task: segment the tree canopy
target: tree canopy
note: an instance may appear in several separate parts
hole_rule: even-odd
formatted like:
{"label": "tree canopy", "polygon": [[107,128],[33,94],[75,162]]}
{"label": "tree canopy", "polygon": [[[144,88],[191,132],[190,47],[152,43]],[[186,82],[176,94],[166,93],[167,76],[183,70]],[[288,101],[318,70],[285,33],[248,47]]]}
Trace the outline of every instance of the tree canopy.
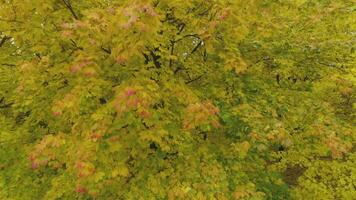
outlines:
{"label": "tree canopy", "polygon": [[67,199],[196,199],[200,200],[251,199],[259,200],[266,199],[338,199],[353,200],[356,195],[356,156],[355,152],[356,102],[355,92],[356,74],[356,2],[352,0],[92,0],[0,0],[0,199],[8,200]]}

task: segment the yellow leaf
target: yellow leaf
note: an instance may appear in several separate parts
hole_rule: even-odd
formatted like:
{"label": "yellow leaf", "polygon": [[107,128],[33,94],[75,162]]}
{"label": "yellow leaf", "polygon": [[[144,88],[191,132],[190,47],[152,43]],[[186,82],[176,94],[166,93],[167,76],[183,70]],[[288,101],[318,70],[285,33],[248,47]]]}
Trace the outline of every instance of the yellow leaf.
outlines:
{"label": "yellow leaf", "polygon": [[113,178],[117,177],[119,173],[117,169],[114,169],[111,173],[111,174]]}
{"label": "yellow leaf", "polygon": [[240,75],[246,72],[247,70],[247,65],[244,60],[242,60],[241,58],[236,61],[235,69],[235,73],[238,75]]}
{"label": "yellow leaf", "polygon": [[117,175],[124,176],[122,177],[127,177],[129,174],[129,170],[126,166],[122,165],[123,166],[119,166],[117,170]]}

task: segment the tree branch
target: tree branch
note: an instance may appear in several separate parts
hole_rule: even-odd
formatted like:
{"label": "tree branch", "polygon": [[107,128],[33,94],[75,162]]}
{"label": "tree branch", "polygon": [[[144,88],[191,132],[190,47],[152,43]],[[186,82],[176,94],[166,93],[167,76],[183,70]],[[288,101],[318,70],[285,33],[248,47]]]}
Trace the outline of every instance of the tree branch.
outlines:
{"label": "tree branch", "polygon": [[0,109],[8,108],[12,106],[14,103],[10,103],[6,104],[5,102],[5,98],[3,96],[0,100]]}
{"label": "tree branch", "polygon": [[[175,41],[171,41],[171,50],[170,54],[172,57],[174,53]],[[171,68],[173,64],[173,60],[174,59],[170,58],[169,63],[169,68]]]}
{"label": "tree branch", "polygon": [[111,54],[111,49],[109,48],[104,48],[102,45],[101,48],[105,53],[110,54]]}
{"label": "tree branch", "polygon": [[10,39],[12,37],[5,36],[1,39],[0,43],[0,47],[2,47],[6,41]]}
{"label": "tree branch", "polygon": [[185,35],[180,38],[174,42],[178,42],[188,37],[192,37],[196,38],[200,40],[200,38],[198,34],[187,34],[189,35]]}
{"label": "tree branch", "polygon": [[152,59],[153,63],[155,66],[155,67],[159,69],[160,67],[161,69],[161,63],[157,60],[161,57],[159,56],[158,56],[153,52],[159,49],[157,48],[153,50],[150,50],[148,47],[147,49],[150,53],[150,55]]}
{"label": "tree branch", "polygon": [[77,50],[84,50],[83,47],[78,46],[76,42],[72,39],[69,40],[73,43],[72,44],[76,49]]}
{"label": "tree branch", "polygon": [[194,48],[191,52],[190,54],[192,54],[198,50],[201,45],[202,47],[203,42],[201,40]]}
{"label": "tree branch", "polygon": [[187,69],[181,66],[179,66],[174,70],[174,74],[176,74],[180,71],[182,70],[186,70]]}
{"label": "tree branch", "polygon": [[195,78],[185,82],[187,84],[189,84],[202,78],[205,74],[205,73]]}
{"label": "tree branch", "polygon": [[0,64],[4,66],[14,67],[17,65],[14,64],[4,63]]}
{"label": "tree branch", "polygon": [[145,59],[144,63],[147,64],[149,63],[150,59],[148,55],[146,53],[142,52],[142,56],[143,55]]}
{"label": "tree branch", "polygon": [[180,35],[184,29],[186,25],[183,23],[181,25],[180,23],[179,29],[177,35]]}
{"label": "tree branch", "polygon": [[75,13],[71,4],[69,1],[70,0],[62,0],[65,5],[67,8],[71,13],[76,20],[80,20],[79,19],[76,13]]}

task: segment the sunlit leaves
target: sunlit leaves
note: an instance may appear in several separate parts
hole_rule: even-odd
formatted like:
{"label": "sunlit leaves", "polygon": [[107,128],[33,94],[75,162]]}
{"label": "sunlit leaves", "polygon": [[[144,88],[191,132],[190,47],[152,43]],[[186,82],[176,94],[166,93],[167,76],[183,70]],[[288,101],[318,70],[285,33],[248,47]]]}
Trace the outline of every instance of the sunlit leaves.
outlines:
{"label": "sunlit leaves", "polygon": [[196,127],[207,125],[209,125],[215,128],[217,128],[220,126],[217,120],[217,115],[219,111],[211,102],[206,102],[202,103],[197,103],[189,105],[186,110],[186,115],[185,119],[183,123],[183,128],[186,129],[192,129]]}
{"label": "sunlit leaves", "polygon": [[353,177],[348,177],[353,168],[355,95],[353,25],[352,2],[340,1],[296,1],[160,0],[109,1],[79,0],[0,1],[0,199],[7,199],[152,199],[298,199],[351,199],[354,195],[352,188]]}

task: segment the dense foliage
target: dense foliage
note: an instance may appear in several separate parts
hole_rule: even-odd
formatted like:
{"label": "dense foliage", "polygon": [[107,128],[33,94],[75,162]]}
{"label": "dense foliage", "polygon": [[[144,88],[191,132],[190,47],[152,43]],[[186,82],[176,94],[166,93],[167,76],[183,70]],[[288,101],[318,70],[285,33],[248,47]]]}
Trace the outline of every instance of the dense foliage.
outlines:
{"label": "dense foliage", "polygon": [[356,195],[355,113],[356,107],[355,87],[356,59],[356,6],[353,0],[132,0],[0,0],[0,199],[8,200],[69,199],[218,199],[323,199],[354,199]]}

